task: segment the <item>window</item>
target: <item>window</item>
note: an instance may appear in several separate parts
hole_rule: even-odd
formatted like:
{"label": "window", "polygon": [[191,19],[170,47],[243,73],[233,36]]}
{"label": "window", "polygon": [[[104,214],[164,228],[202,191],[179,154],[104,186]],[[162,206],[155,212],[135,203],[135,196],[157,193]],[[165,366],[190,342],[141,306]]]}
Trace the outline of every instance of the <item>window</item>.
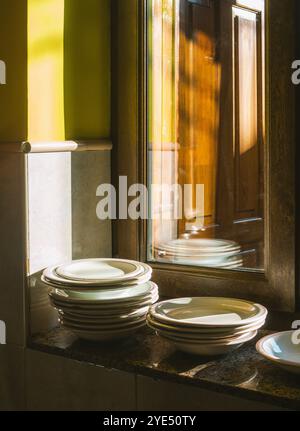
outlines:
{"label": "window", "polygon": [[265,54],[264,50],[265,30],[265,0],[248,1],[200,0],[152,0],[148,2],[149,37],[148,41],[149,131],[148,148],[149,182],[152,186],[151,213],[149,228],[148,257],[150,261],[228,269],[243,269],[264,270],[264,232],[265,116]]}

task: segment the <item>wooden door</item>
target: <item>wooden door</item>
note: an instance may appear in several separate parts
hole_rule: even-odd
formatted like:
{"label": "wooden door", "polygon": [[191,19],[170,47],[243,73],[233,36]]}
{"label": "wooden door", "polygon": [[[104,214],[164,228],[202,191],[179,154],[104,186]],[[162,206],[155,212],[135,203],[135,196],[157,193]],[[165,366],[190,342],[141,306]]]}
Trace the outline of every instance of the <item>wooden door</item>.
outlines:
{"label": "wooden door", "polygon": [[[246,266],[259,267],[263,265],[263,241],[264,163],[263,138],[264,134],[263,23],[263,11],[255,11],[242,7],[237,7],[232,0],[180,0],[179,93],[178,137],[179,141],[179,184],[205,184],[205,232],[201,232],[197,236],[230,239],[239,243],[246,253]],[[187,224],[192,218],[195,207],[195,195],[190,203],[191,211],[179,225],[179,233],[185,232]]]}

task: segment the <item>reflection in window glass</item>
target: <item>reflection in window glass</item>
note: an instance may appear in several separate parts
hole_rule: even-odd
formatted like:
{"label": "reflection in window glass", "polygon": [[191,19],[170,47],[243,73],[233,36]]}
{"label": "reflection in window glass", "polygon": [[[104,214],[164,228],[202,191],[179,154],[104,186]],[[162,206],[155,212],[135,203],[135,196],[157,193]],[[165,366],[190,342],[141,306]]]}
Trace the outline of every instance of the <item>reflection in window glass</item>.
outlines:
{"label": "reflection in window glass", "polygon": [[148,116],[149,120],[148,137],[148,169],[151,188],[151,219],[148,224],[148,258],[153,261],[169,263],[229,269],[264,269],[264,118],[265,114],[264,49],[264,0],[242,0],[234,2],[218,0],[150,0],[148,14]]}

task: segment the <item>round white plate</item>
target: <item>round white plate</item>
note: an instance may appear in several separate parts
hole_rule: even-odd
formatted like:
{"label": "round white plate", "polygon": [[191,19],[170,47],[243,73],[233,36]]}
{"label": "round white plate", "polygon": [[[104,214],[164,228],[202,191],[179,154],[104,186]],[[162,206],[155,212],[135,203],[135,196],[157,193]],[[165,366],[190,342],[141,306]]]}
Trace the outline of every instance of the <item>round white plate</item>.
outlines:
{"label": "round white plate", "polygon": [[145,301],[135,302],[130,302],[126,303],[97,306],[92,306],[77,304],[73,305],[54,300],[50,298],[51,303],[56,309],[64,311],[79,312],[82,314],[93,316],[109,315],[122,314],[129,312],[133,312],[139,310],[144,307],[149,307],[159,300],[158,294]]}
{"label": "round white plate", "polygon": [[43,275],[41,276],[41,280],[44,284],[53,288],[63,289],[78,290],[82,291],[85,288],[89,290],[99,290],[103,289],[104,290],[130,287],[134,286],[148,282],[151,278],[151,274],[148,273],[147,275],[142,277],[138,279],[133,279],[126,282],[118,283],[113,283],[109,285],[82,284],[78,282],[75,284],[66,284],[65,279],[61,282],[55,281],[48,279]]}
{"label": "round white plate", "polygon": [[158,291],[158,286],[154,283],[150,281],[142,285],[139,285],[128,288],[117,289],[101,290],[97,291],[93,290],[76,291],[59,289],[50,289],[49,296],[54,299],[63,302],[74,304],[94,305],[125,302],[151,298],[151,296],[157,295]]}
{"label": "round white plate", "polygon": [[108,326],[115,327],[117,324],[121,327],[125,325],[134,324],[146,320],[146,313],[137,317],[133,318],[113,319],[114,318],[106,319],[97,318],[91,319],[79,319],[69,315],[63,312],[59,312],[59,315],[62,320],[71,324],[78,325],[84,327],[93,327],[100,328]]}
{"label": "round white plate", "polygon": [[163,333],[159,333],[159,335],[170,340],[180,343],[188,344],[211,345],[217,346],[218,345],[222,346],[226,345],[230,345],[234,344],[243,343],[251,337],[250,339],[254,338],[257,334],[258,332],[257,330],[255,331],[249,331],[244,334],[234,337],[221,339],[211,340],[192,340],[188,339],[182,340],[184,339],[179,339],[176,337],[166,335]]}
{"label": "round white plate", "polygon": [[53,266],[48,268],[44,270],[42,277],[42,281],[47,284],[53,285],[64,286],[64,289],[74,289],[76,286],[81,288],[86,287],[90,288],[90,289],[102,287],[107,288],[135,284],[139,284],[143,281],[147,281],[151,279],[152,270],[150,266],[146,264],[137,262],[135,263],[140,266],[141,270],[138,275],[134,276],[128,274],[123,277],[119,278],[113,277],[114,278],[103,279],[96,281],[83,279],[81,280],[70,279],[59,276],[56,271],[58,266]]}
{"label": "round white plate", "polygon": [[244,326],[259,321],[267,316],[267,309],[261,305],[242,300],[226,298],[220,298],[208,297],[198,298],[183,298],[160,302],[151,308],[150,313],[155,319],[164,323],[171,323],[177,326],[203,328],[234,328]]}
{"label": "round white plate", "polygon": [[173,337],[175,336],[181,339],[189,339],[194,340],[205,339],[209,340],[210,339],[231,338],[237,336],[245,334],[251,331],[257,330],[264,326],[266,320],[262,320],[254,324],[248,325],[244,327],[240,328],[230,329],[226,331],[213,329],[211,330],[195,330],[195,328],[179,328],[169,325],[162,324],[152,319],[149,313],[147,317],[147,322],[150,327],[154,330]]}
{"label": "round white plate", "polygon": [[137,331],[145,326],[144,322],[138,326],[130,328],[120,330],[110,331],[103,331],[79,330],[73,327],[68,325],[63,325],[68,329],[80,338],[85,340],[92,341],[107,341],[129,337]]}
{"label": "round white plate", "polygon": [[209,239],[177,239],[166,242],[159,244],[158,248],[161,250],[172,251],[172,252],[177,250],[180,252],[193,252],[204,254],[209,253],[214,254],[219,252],[221,253],[235,251],[240,249],[240,246],[236,242],[227,240]]}
{"label": "round white plate", "polygon": [[106,323],[128,321],[135,321],[146,314],[149,308],[150,307],[146,306],[136,311],[128,313],[119,314],[115,314],[109,313],[110,314],[90,315],[86,314],[77,312],[71,312],[65,308],[63,312],[59,311],[70,320],[82,321],[84,323],[96,323],[96,324],[100,322],[105,324]]}
{"label": "round white plate", "polygon": [[71,280],[82,281],[101,282],[104,280],[120,280],[120,279],[124,280],[128,278],[133,278],[137,276],[143,271],[143,267],[138,262],[134,262],[117,259],[85,259],[83,260],[77,260],[61,265],[56,268],[56,272],[58,276]]}
{"label": "round white plate", "polygon": [[208,267],[219,268],[237,268],[243,266],[243,259],[237,258],[233,258],[229,260],[228,259],[222,260],[215,259],[215,260],[211,259],[209,260],[181,258],[177,256],[172,257],[174,258],[168,257],[158,257],[158,261],[166,262],[164,261],[172,262],[177,264],[188,265]]}
{"label": "round white plate", "polygon": [[206,253],[187,250],[185,251],[177,249],[172,249],[174,250],[168,249],[154,248],[155,252],[159,255],[171,258],[185,259],[206,260],[210,261],[211,260],[215,260],[222,261],[239,256],[240,251],[240,247],[238,247],[229,251],[223,252],[218,252]]}
{"label": "round white plate", "polygon": [[202,356],[215,356],[224,355],[229,353],[237,349],[247,342],[253,339],[257,335],[257,331],[249,333],[245,336],[243,340],[241,339],[237,341],[233,341],[227,344],[204,344],[194,343],[180,342],[171,340],[164,337],[162,337],[166,339],[177,348],[177,349],[186,353]]}
{"label": "round white plate", "polygon": [[139,325],[144,322],[145,324],[145,316],[144,316],[132,322],[117,322],[106,324],[94,324],[84,323],[67,319],[66,317],[60,317],[60,321],[62,325],[72,326],[73,327],[80,330],[89,330],[106,331],[117,330],[128,329],[132,327],[135,327]]}
{"label": "round white plate", "polygon": [[282,332],[270,335],[265,337],[258,342],[256,347],[258,352],[268,360],[285,370],[296,374],[300,374],[300,337],[293,331],[288,331],[286,332]]}

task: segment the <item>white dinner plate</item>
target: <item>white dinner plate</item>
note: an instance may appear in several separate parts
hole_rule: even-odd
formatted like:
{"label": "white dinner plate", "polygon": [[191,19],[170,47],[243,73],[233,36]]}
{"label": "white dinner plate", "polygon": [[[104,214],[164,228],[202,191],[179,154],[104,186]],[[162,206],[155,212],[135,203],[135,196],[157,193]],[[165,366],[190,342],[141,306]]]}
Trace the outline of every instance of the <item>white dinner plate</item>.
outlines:
{"label": "white dinner plate", "polygon": [[91,326],[99,328],[107,326],[123,325],[132,324],[142,321],[146,319],[146,312],[138,317],[132,318],[110,318],[106,319],[100,318],[94,316],[94,319],[76,318],[64,312],[59,312],[59,315],[62,320],[71,324],[83,326],[87,326],[87,327]]}
{"label": "white dinner plate", "polygon": [[175,239],[158,245],[158,249],[174,252],[174,251],[195,253],[204,254],[210,254],[235,252],[241,248],[236,242],[227,240],[211,239]]}
{"label": "white dinner plate", "polygon": [[100,322],[104,323],[108,323],[122,321],[134,321],[138,319],[146,314],[150,306],[146,306],[133,312],[120,314],[121,313],[115,314],[109,313],[109,314],[91,315],[75,312],[70,311],[66,309],[63,310],[62,314],[67,317],[71,320],[81,321],[84,323],[96,323],[96,324]]}
{"label": "white dinner plate", "polygon": [[156,284],[150,281],[144,284],[127,288],[117,289],[101,290],[97,291],[93,290],[76,291],[59,289],[49,289],[49,296],[53,299],[72,304],[94,305],[127,302],[129,301],[144,300],[148,299],[158,294],[158,288]]}
{"label": "white dinner plate", "polygon": [[73,327],[80,330],[92,330],[107,331],[127,329],[138,326],[144,322],[145,324],[145,316],[140,318],[135,321],[131,322],[117,322],[105,324],[98,324],[84,323],[77,321],[70,320],[66,317],[60,316],[60,321],[62,325],[72,326]]}
{"label": "white dinner plate", "polygon": [[138,262],[116,259],[85,259],[81,260],[75,260],[59,266],[56,269],[57,275],[66,279],[80,281],[87,281],[96,283],[101,282],[104,280],[125,280],[128,278],[134,278],[143,272],[143,267]]}
{"label": "white dinner plate", "polygon": [[181,239],[176,239],[165,242],[160,244],[159,246],[165,246],[173,248],[190,249],[204,250],[204,251],[212,249],[213,250],[222,250],[222,251],[238,247],[238,244],[236,242],[228,240],[203,238],[197,239],[193,238],[191,239],[179,238]]}
{"label": "white dinner plate", "polygon": [[170,249],[154,248],[154,251],[159,255],[169,257],[176,257],[180,259],[184,259],[184,258],[188,259],[211,260],[216,260],[221,261],[239,256],[240,252],[240,247],[236,248],[226,252],[221,252],[203,253],[195,251],[176,249]]}
{"label": "white dinner plate", "polygon": [[184,339],[179,339],[176,337],[166,335],[163,333],[159,333],[159,335],[172,341],[187,344],[193,344],[208,345],[229,345],[241,343],[245,342],[245,340],[249,340],[249,336],[253,338],[257,335],[258,331],[256,330],[254,331],[249,331],[244,334],[238,336],[234,336],[230,338],[222,338],[214,340],[204,340],[200,339],[195,341],[196,340]]}
{"label": "white dinner plate", "polygon": [[247,342],[255,338],[257,331],[248,333],[243,339],[232,341],[226,344],[213,343],[209,344],[204,344],[184,342],[180,342],[171,340],[164,337],[162,337],[166,339],[177,348],[177,349],[186,353],[202,356],[215,356],[224,355],[229,353],[237,349]]}
{"label": "white dinner plate", "polygon": [[80,330],[68,325],[63,325],[68,329],[80,338],[85,340],[92,341],[107,341],[129,337],[137,331],[145,326],[144,322],[138,326],[124,329],[120,330],[104,331]]}
{"label": "white dinner plate", "polygon": [[147,323],[152,329],[173,337],[174,336],[181,339],[189,339],[193,340],[204,339],[209,339],[230,338],[236,336],[242,335],[251,331],[257,330],[263,327],[265,323],[264,319],[254,324],[248,325],[244,327],[231,329],[227,330],[217,330],[213,329],[205,330],[198,330],[194,328],[185,328],[162,324],[152,319],[148,313],[147,319]]}
{"label": "white dinner plate", "polygon": [[200,297],[184,298],[170,300],[161,302],[151,307],[150,313],[155,319],[164,323],[171,323],[177,326],[203,328],[234,328],[244,326],[258,321],[267,317],[267,309],[261,305],[242,300],[228,298]]}
{"label": "white dinner plate", "polygon": [[213,259],[208,260],[183,258],[177,256],[171,257],[158,257],[158,261],[164,262],[166,261],[178,264],[187,265],[199,266],[208,267],[228,268],[229,269],[234,268],[238,268],[243,266],[243,259],[237,258],[223,260],[217,259],[213,260]]}
{"label": "white dinner plate", "polygon": [[48,279],[43,275],[41,276],[41,280],[44,284],[53,288],[63,289],[78,290],[82,291],[83,289],[94,290],[99,290],[103,289],[104,290],[130,287],[134,286],[148,282],[151,278],[151,274],[148,273],[144,276],[138,279],[134,279],[124,282],[116,283],[112,283],[108,285],[82,284],[80,282],[76,282],[77,284],[70,283],[66,284],[66,280],[62,280],[59,282]]}
{"label": "white dinner plate", "polygon": [[115,278],[102,279],[97,281],[87,280],[80,280],[69,279],[59,276],[56,271],[58,266],[53,266],[48,268],[44,270],[42,277],[42,281],[47,284],[50,285],[64,286],[64,289],[69,289],[74,290],[78,286],[81,290],[84,286],[90,289],[99,289],[100,286],[106,289],[111,288],[115,288],[119,286],[128,286],[134,284],[141,284],[141,281],[145,282],[151,279],[152,270],[150,266],[146,264],[142,263],[137,263],[141,268],[141,272],[135,276],[131,276],[128,274],[122,278]]}
{"label": "white dinner plate", "polygon": [[270,335],[265,337],[258,342],[256,347],[258,352],[268,360],[274,364],[291,373],[300,374],[300,338],[299,334],[295,331],[287,331]]}
{"label": "white dinner plate", "polygon": [[74,312],[79,312],[82,314],[90,315],[90,316],[123,314],[129,312],[133,312],[138,310],[144,307],[149,307],[158,301],[159,297],[156,295],[145,301],[135,302],[131,302],[118,304],[90,306],[86,305],[77,304],[73,305],[54,300],[50,298],[51,303],[56,309],[65,311],[63,310]]}

